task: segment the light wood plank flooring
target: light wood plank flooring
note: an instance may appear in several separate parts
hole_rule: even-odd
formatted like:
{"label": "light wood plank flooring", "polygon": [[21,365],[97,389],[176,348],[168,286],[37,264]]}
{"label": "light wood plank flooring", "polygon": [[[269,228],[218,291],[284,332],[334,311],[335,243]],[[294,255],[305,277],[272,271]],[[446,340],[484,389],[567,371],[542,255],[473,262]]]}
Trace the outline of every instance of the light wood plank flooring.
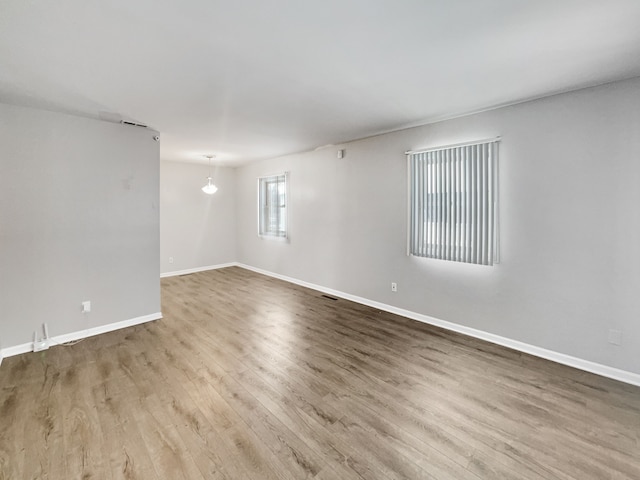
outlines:
{"label": "light wood plank flooring", "polygon": [[0,369],[0,479],[475,479],[640,479],[640,389],[366,307],[236,268],[162,279],[163,320],[87,339],[78,344],[5,359]]}

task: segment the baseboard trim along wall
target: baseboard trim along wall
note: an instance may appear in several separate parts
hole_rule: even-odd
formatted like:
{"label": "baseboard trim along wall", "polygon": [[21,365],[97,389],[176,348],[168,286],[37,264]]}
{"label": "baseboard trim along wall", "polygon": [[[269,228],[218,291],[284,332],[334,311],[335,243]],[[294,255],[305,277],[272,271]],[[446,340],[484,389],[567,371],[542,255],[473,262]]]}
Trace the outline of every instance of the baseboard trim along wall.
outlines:
{"label": "baseboard trim along wall", "polygon": [[204,271],[212,270],[234,266],[238,266],[237,262],[228,263],[208,266],[194,268],[177,271],[167,272],[161,274],[160,277],[163,278],[182,275],[201,272]]}
{"label": "baseboard trim along wall", "polygon": [[479,330],[396,307],[321,286],[240,263],[235,264],[242,268],[305,287],[391,313],[456,332],[503,346],[525,353],[602,376],[630,384],[640,386],[640,374],[634,373],[600,364],[514,340]]}
{"label": "baseboard trim along wall", "polygon": [[[105,325],[51,337],[49,340],[49,347],[51,347],[69,342],[78,340],[105,333],[136,325],[160,319],[162,318],[162,312],[155,313]],[[0,352],[0,359],[33,351],[33,342],[27,343],[11,347],[3,348]]]}
{"label": "baseboard trim along wall", "polygon": [[[222,264],[160,274],[162,278],[236,266],[268,276],[378,309],[476,338],[585,371],[640,387],[640,374],[629,372],[539,347],[522,342],[411,311],[403,309],[304,281],[237,262]],[[160,312],[152,314],[93,328],[52,337],[49,342],[51,346],[81,339],[162,318],[162,314]],[[32,351],[34,345],[30,342],[20,345],[0,349],[0,365],[3,358]]]}

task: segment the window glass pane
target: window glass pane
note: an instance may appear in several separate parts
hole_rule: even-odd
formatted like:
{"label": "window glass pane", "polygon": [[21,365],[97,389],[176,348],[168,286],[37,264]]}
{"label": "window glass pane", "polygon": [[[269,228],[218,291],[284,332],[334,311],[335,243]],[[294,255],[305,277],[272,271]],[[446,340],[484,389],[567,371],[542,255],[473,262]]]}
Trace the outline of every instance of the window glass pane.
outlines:
{"label": "window glass pane", "polygon": [[286,237],[287,233],[286,218],[287,220],[286,207],[286,197],[287,193],[286,174],[282,174],[268,177],[263,177],[259,179],[259,235]]}

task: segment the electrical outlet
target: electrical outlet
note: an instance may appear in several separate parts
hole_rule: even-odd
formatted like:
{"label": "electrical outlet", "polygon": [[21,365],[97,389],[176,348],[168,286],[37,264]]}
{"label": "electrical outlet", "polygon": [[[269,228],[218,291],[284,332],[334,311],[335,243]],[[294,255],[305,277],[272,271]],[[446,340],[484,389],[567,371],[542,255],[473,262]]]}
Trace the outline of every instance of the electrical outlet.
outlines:
{"label": "electrical outlet", "polygon": [[393,282],[391,284],[391,291],[393,292],[397,292],[397,283]]}
{"label": "electrical outlet", "polygon": [[82,309],[82,313],[89,313],[91,310],[91,302],[89,301],[84,301],[81,303]]}
{"label": "electrical outlet", "polygon": [[169,264],[173,264],[174,262],[174,257],[169,257]]}
{"label": "electrical outlet", "polygon": [[615,345],[620,346],[622,343],[622,332],[618,330],[609,329],[608,339],[609,343]]}

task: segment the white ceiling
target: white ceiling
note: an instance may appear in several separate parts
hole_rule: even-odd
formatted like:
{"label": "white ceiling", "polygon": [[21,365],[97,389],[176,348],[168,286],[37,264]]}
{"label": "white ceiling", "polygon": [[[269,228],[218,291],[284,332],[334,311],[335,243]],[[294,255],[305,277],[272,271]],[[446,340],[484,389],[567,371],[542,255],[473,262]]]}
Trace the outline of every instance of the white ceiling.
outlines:
{"label": "white ceiling", "polygon": [[0,101],[98,117],[101,113],[145,123],[161,132],[161,158],[193,162],[212,152],[227,164],[297,152],[573,89],[640,75],[640,0],[165,0],[0,0]]}

